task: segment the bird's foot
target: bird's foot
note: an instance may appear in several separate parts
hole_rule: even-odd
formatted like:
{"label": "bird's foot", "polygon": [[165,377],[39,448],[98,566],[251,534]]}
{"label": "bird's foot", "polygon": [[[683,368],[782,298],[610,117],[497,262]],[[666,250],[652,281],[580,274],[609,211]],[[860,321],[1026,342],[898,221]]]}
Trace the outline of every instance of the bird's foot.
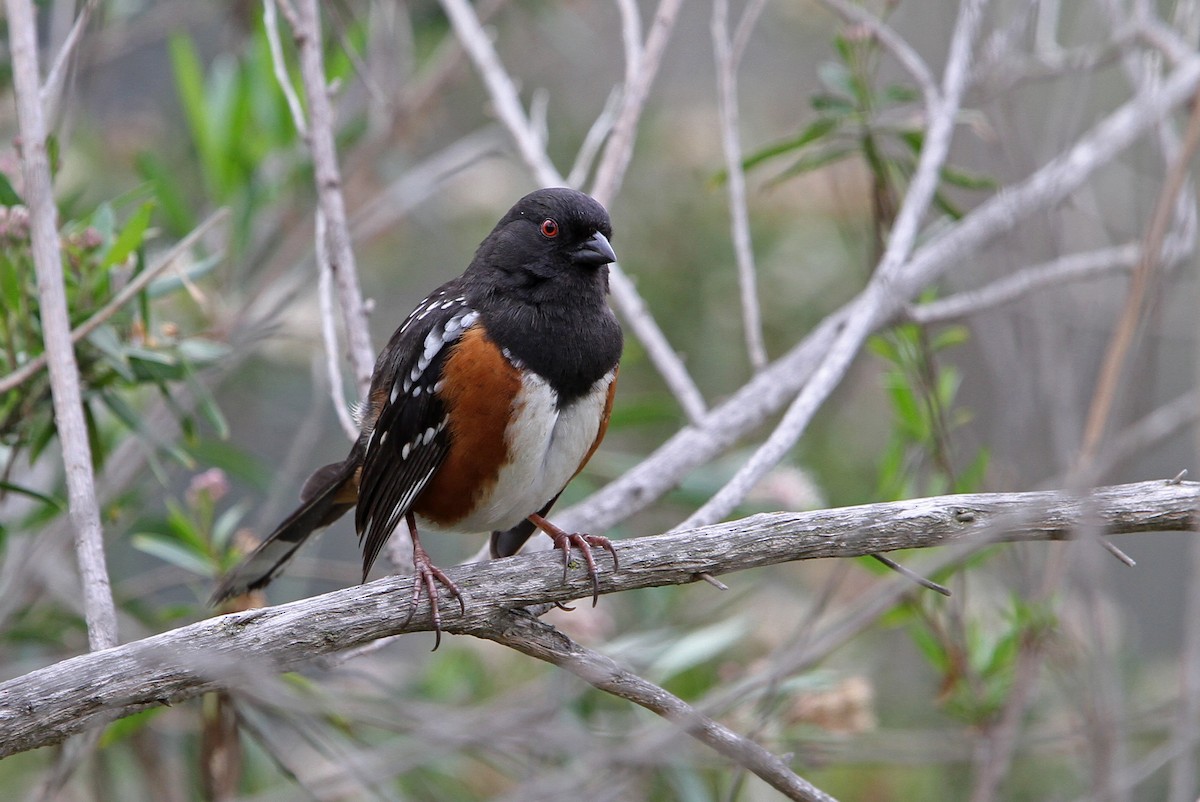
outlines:
{"label": "bird's foot", "polygon": [[434,652],[440,646],[441,636],[441,620],[436,583],[440,583],[460,605],[460,612],[465,615],[465,601],[460,589],[441,569],[434,565],[419,541],[414,538],[413,560],[415,572],[415,578],[409,613],[401,626],[405,625],[411,620],[417,609],[422,592],[429,597],[431,608],[431,615],[435,637]]}
{"label": "bird's foot", "polygon": [[570,564],[570,551],[572,547],[578,548],[584,558],[593,589],[593,607],[598,600],[598,578],[596,564],[592,549],[594,547],[608,551],[613,557],[615,570],[619,569],[619,562],[613,543],[606,537],[580,533],[568,533],[550,522],[541,515],[530,515],[530,520],[551,538],[556,549],[563,550],[564,582],[567,578]]}

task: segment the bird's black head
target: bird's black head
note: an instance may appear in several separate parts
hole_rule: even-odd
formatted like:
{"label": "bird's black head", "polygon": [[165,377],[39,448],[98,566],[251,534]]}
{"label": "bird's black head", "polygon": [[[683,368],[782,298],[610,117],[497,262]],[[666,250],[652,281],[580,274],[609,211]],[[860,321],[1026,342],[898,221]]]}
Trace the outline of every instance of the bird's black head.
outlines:
{"label": "bird's black head", "polygon": [[610,217],[602,205],[587,195],[564,187],[537,190],[518,201],[481,244],[461,283],[467,303],[482,314],[489,337],[519,362],[548,381],[562,404],[585,393],[618,363],[623,340],[619,323],[607,304],[608,264],[617,259],[607,238],[611,235]]}
{"label": "bird's black head", "polygon": [[599,288],[601,297],[607,288],[607,265],[617,259],[609,241],[611,226],[609,215],[601,204],[586,194],[568,188],[544,188],[526,195],[509,210],[479,247],[468,273],[473,278],[484,278],[500,291],[512,289],[541,295],[569,290],[579,291]]}

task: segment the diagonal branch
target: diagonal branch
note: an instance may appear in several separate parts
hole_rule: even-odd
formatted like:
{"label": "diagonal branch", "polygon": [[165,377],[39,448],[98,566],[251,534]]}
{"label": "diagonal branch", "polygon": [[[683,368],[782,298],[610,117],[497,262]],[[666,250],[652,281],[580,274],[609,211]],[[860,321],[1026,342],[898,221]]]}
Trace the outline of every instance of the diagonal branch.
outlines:
{"label": "diagonal branch", "polygon": [[504,611],[497,626],[490,625],[478,633],[480,637],[496,642],[569,671],[600,690],[635,703],[663,717],[718,752],[751,771],[792,800],[811,802],[837,802],[790,770],[786,762],[749,738],[741,736],[697,710],[678,697],[634,674],[606,656],[581,646],[551,626],[522,611]]}
{"label": "diagonal branch", "polygon": [[95,9],[99,4],[99,0],[85,0],[48,73],[39,93],[39,98],[45,118],[52,121],[57,118],[65,90],[66,77],[78,49],[79,43]]}
{"label": "diagonal branch", "polygon": [[1097,451],[1107,428],[1125,366],[1147,309],[1148,297],[1153,289],[1162,265],[1161,257],[1178,201],[1190,175],[1188,168],[1200,146],[1200,94],[1193,101],[1193,106],[1183,144],[1173,164],[1169,166],[1166,180],[1153,211],[1144,237],[1141,253],[1118,324],[1109,343],[1088,415],[1078,462],[1084,470]]}
{"label": "diagonal branch", "polygon": [[[397,604],[411,596],[413,578],[395,576],[292,603],[217,617],[114,648],[78,656],[0,684],[0,757],[59,742],[112,716],[124,716],[161,704],[172,704],[218,688],[235,690],[261,676],[264,669],[278,672],[296,669],[318,656],[346,650],[398,633],[431,630],[432,624],[426,604],[407,622],[397,616]],[[1070,540],[1085,523],[1085,531],[1112,534],[1196,529],[1200,484],[1155,481],[1101,488],[1084,496],[1058,491],[948,496],[802,513],[770,513],[684,532],[625,540],[619,545],[620,571],[601,571],[600,593],[695,582],[700,572],[716,575],[795,560],[857,556],[906,548],[925,548],[956,543],[984,545],[1000,541]],[[591,583],[583,567],[576,567],[564,583],[560,555],[545,552],[458,566],[446,572],[468,596],[465,616],[448,610],[442,625],[446,632],[501,637],[513,608],[567,601],[590,594]]]}

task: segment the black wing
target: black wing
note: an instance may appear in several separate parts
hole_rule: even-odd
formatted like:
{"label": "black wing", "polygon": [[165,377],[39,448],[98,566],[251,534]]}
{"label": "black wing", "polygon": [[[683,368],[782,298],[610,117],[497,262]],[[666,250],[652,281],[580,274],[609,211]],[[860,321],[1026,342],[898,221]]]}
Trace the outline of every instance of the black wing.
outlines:
{"label": "black wing", "polygon": [[450,447],[445,406],[438,396],[438,385],[448,352],[462,333],[477,322],[478,314],[467,306],[454,281],[427,297],[396,332],[378,362],[363,421],[365,450],[359,483],[356,526],[363,549],[363,580],[392,531],[399,525],[417,497],[442,464]]}

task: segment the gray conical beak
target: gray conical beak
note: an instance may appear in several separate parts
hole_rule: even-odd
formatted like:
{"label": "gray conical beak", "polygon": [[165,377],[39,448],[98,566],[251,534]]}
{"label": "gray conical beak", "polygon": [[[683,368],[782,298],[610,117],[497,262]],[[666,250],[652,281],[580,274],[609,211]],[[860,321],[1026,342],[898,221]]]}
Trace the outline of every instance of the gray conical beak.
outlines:
{"label": "gray conical beak", "polygon": [[583,264],[597,267],[617,261],[616,254],[608,240],[602,233],[596,232],[593,236],[583,243],[574,254],[575,261]]}

